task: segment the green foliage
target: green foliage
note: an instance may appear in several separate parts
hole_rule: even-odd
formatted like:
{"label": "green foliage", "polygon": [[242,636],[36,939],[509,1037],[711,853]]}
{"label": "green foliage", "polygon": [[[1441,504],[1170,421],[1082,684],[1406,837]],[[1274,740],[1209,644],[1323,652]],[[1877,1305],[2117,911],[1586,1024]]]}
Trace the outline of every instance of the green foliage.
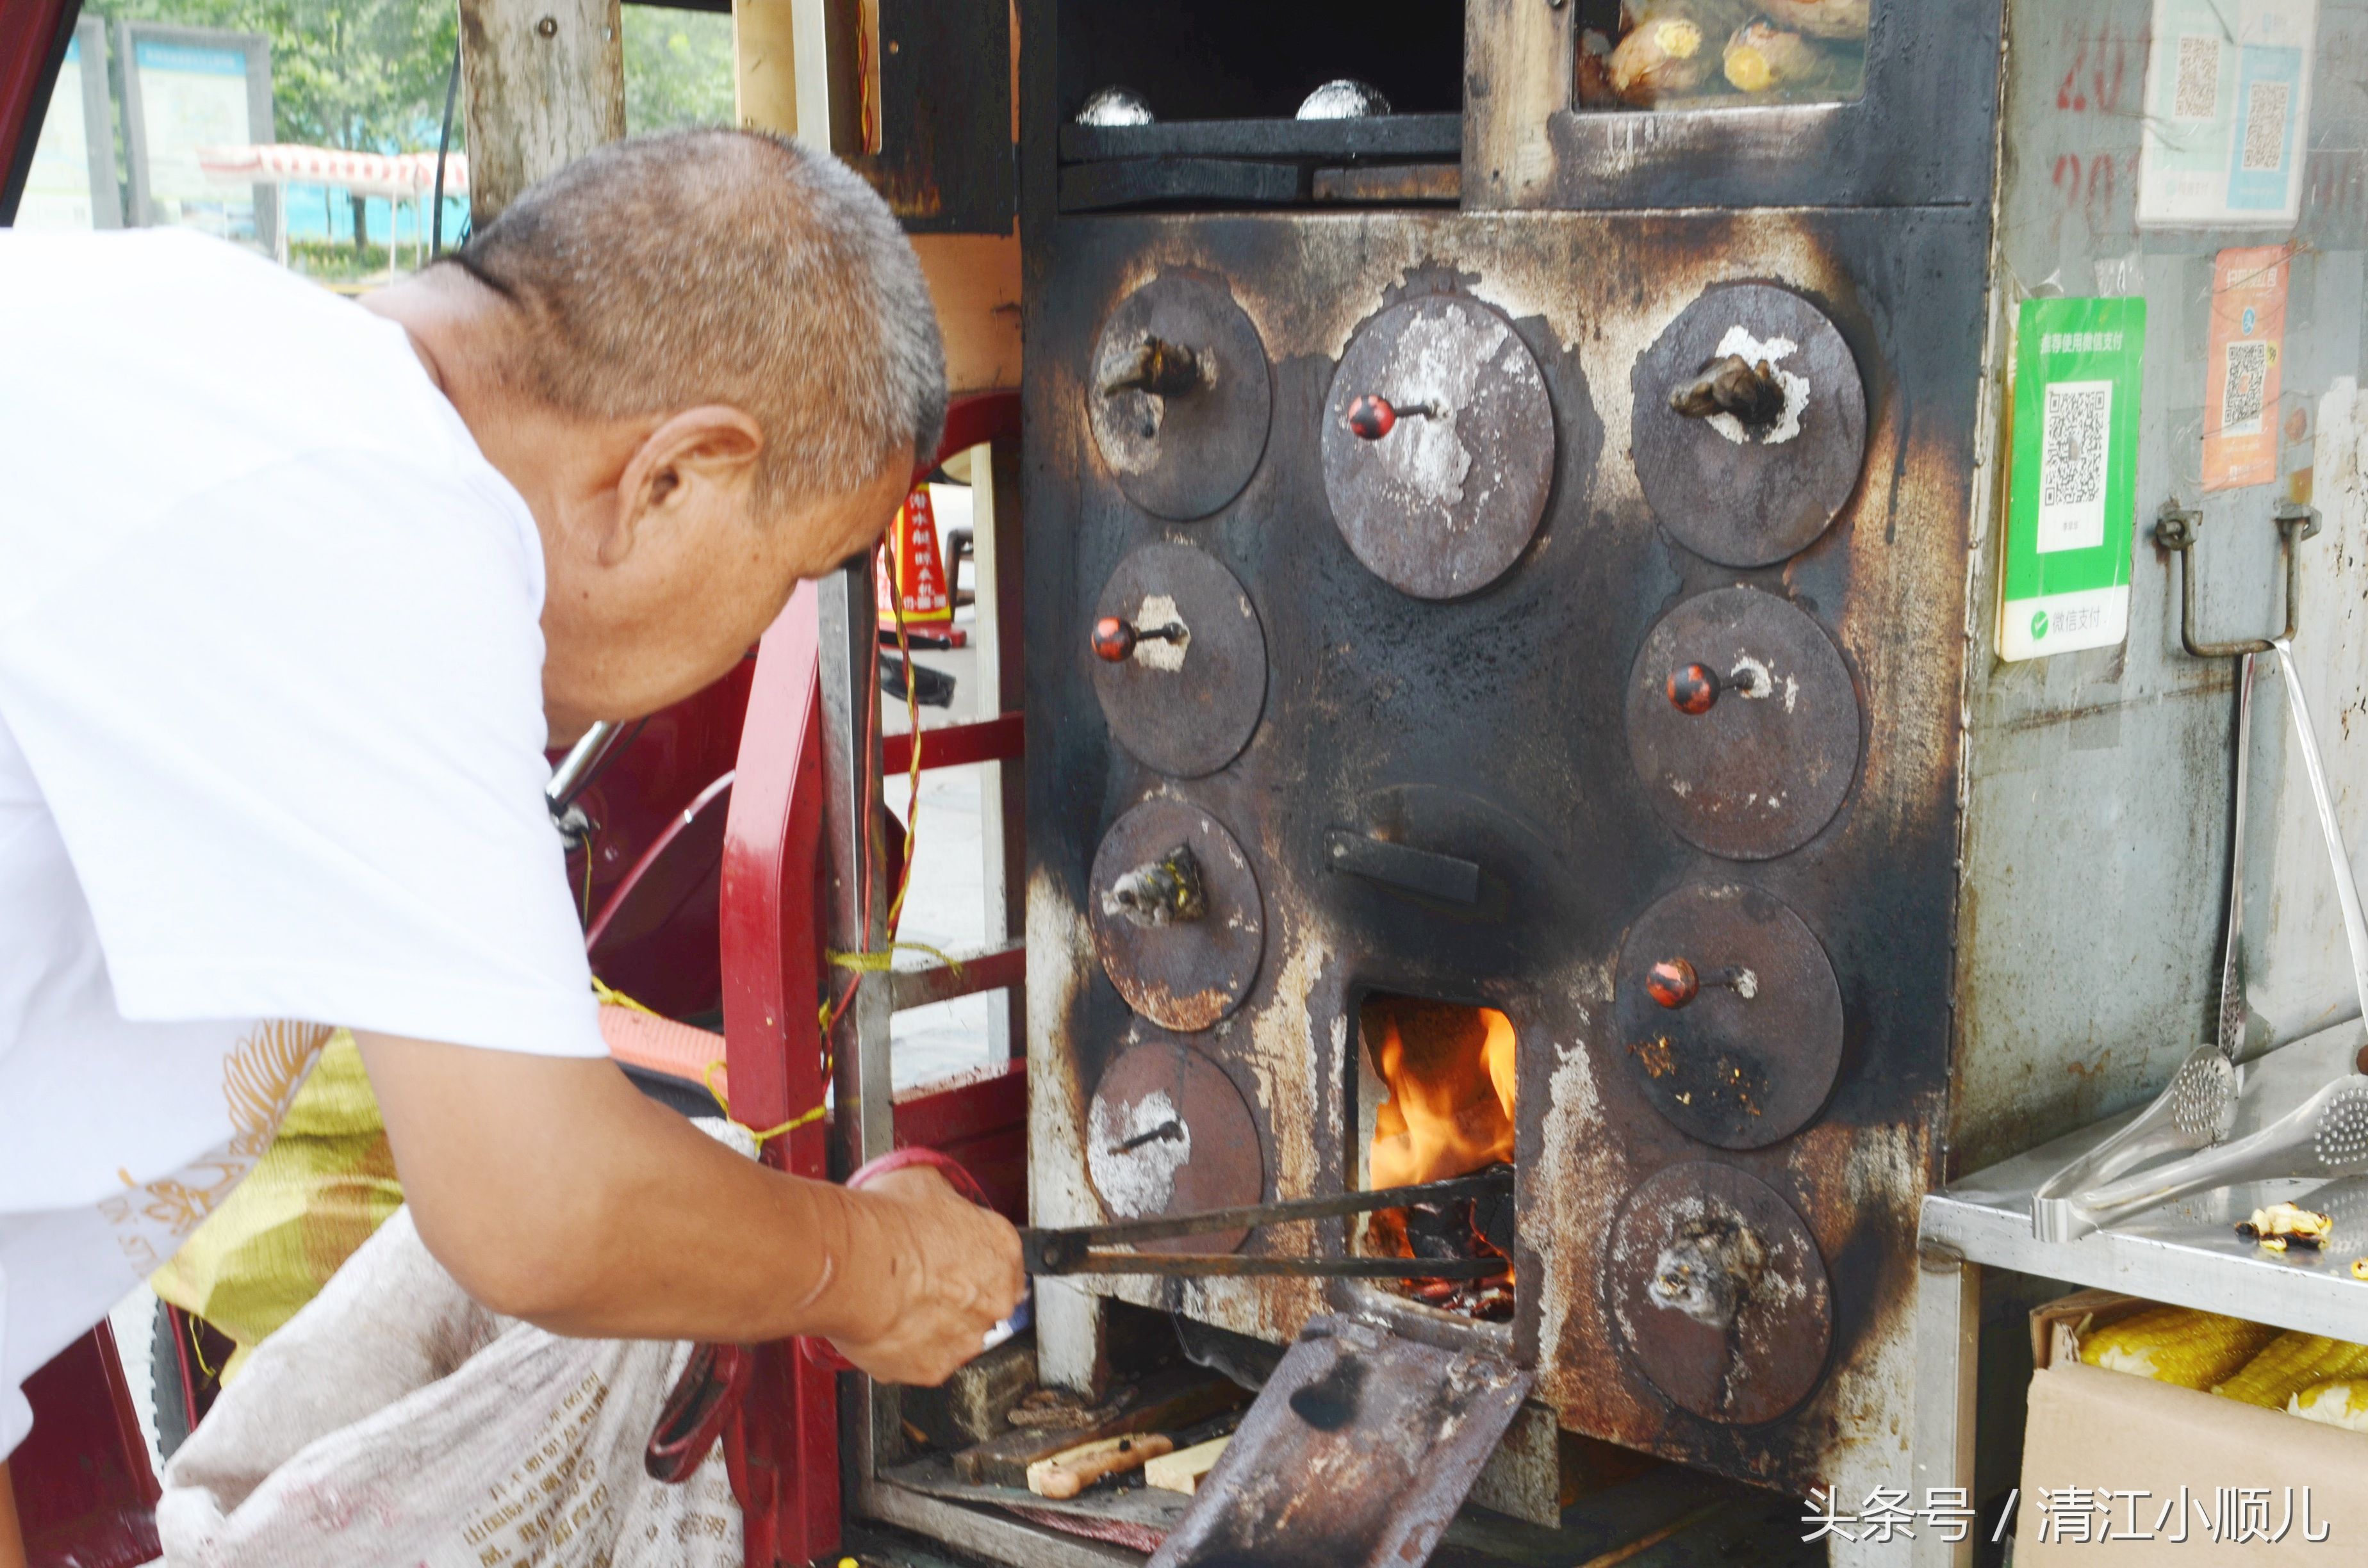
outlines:
{"label": "green foliage", "polygon": [[[360,248],[347,241],[315,238],[298,238],[290,240],[290,266],[296,271],[322,282],[382,285],[390,273],[387,245],[375,242]],[[416,264],[413,248],[406,241],[400,261],[406,273]]]}
{"label": "green foliage", "polygon": [[729,16],[634,5],[622,7],[627,130],[632,134],[702,125],[730,126],[734,120],[732,19]]}
{"label": "green foliage", "polygon": [[[262,33],[270,38],[277,140],[351,150],[383,152],[431,151],[436,144],[459,26],[455,0],[87,0],[87,14]],[[456,149],[464,141],[457,111],[453,134]]]}

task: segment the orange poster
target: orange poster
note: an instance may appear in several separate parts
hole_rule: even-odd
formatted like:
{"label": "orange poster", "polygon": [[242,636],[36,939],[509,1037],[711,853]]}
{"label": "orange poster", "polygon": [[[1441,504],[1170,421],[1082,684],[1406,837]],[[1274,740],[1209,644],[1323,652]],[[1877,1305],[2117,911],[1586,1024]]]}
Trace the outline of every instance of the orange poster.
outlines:
{"label": "orange poster", "polygon": [[2289,246],[2274,246],[2225,249],[2216,256],[2207,351],[2207,380],[2201,482],[2205,492],[2271,483],[2277,478],[2277,407],[2290,261]]}
{"label": "orange poster", "polygon": [[891,592],[900,593],[907,622],[950,622],[952,618],[951,597],[928,488],[926,483],[914,487],[882,545],[886,567],[875,577],[878,615],[882,629],[894,627],[896,613]]}

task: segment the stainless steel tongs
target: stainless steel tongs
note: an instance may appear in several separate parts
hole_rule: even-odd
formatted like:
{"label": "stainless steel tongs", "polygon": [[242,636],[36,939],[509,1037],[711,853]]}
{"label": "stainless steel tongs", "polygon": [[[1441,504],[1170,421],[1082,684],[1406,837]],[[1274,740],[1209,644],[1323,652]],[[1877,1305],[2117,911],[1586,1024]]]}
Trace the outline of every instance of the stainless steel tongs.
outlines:
{"label": "stainless steel tongs", "polygon": [[1514,1175],[1510,1167],[1497,1167],[1477,1174],[1424,1184],[1224,1210],[1063,1229],[1024,1228],[1020,1231],[1026,1270],[1030,1275],[1284,1276],[1383,1278],[1479,1279],[1504,1274],[1512,1265],[1503,1256],[1441,1259],[1405,1257],[1164,1254],[1099,1250],[1104,1244],[1129,1244],[1395,1209],[1466,1200],[1510,1199]]}

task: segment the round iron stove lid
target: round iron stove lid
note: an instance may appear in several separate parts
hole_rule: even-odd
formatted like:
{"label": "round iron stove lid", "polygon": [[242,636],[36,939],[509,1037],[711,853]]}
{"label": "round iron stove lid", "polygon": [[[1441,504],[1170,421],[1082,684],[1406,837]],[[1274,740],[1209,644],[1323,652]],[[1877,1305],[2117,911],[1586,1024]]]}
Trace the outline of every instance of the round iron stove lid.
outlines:
{"label": "round iron stove lid", "polygon": [[1678,833],[1707,851],[1734,859],[1760,860],[1786,854],[1813,839],[1840,809],[1857,768],[1861,717],[1852,680],[1833,642],[1809,616],[1782,597],[1740,586],[1706,593],[1679,605],[1648,633],[1631,672],[1625,718],[1633,764],[1654,806]]}
{"label": "round iron stove lid", "polygon": [[1639,359],[1633,372],[1632,449],[1641,488],[1658,520],[1681,544],[1713,562],[1737,568],[1771,564],[1804,549],[1828,527],[1856,489],[1864,454],[1868,413],[1856,359],[1833,323],[1807,301],[1786,290],[1762,283],[1713,287],[1687,307]]}
{"label": "round iron stove lid", "polygon": [[1240,494],[1258,466],[1268,440],[1272,396],[1269,361],[1253,324],[1220,284],[1194,276],[1171,273],[1145,284],[1120,302],[1105,324],[1086,374],[1087,412],[1099,449],[1121,491],[1138,506],[1159,517],[1189,521],[1216,513]]}
{"label": "round iron stove lid", "polygon": [[1358,559],[1383,579],[1417,599],[1442,600],[1476,593],[1499,578],[1527,549],[1543,516],[1554,468],[1557,440],[1553,411],[1542,373],[1531,352],[1501,315],[1467,297],[1442,293],[1406,300],[1382,312],[1356,331],[1334,378],[1320,441],[1327,498],[1338,527]]}
{"label": "round iron stove lid", "polygon": [[1604,1260],[1605,1299],[1626,1352],[1652,1384],[1677,1405],[1714,1422],[1754,1425],[1781,1417],[1804,1399],[1822,1375],[1832,1337],[1832,1289],[1813,1236],[1783,1197],[1745,1172],[1708,1162],[1667,1166],[1636,1187],[1623,1207]]}
{"label": "round iron stove lid", "polygon": [[[1267,646],[1258,614],[1237,579],[1215,558],[1190,546],[1161,542],[1144,545],[1123,559],[1102,588],[1079,655],[1091,663],[1096,694],[1114,738],[1141,762],[1171,777],[1192,778],[1216,771],[1237,756],[1257,728],[1267,693]],[[1099,635],[1113,626],[1126,629],[1115,644]]]}
{"label": "round iron stove lid", "polygon": [[[1264,1195],[1264,1158],[1255,1121],[1240,1089],[1215,1062],[1184,1040],[1161,1036],[1127,1048],[1105,1070],[1088,1109],[1086,1161],[1094,1187],[1114,1219],[1141,1219],[1256,1205]],[[1140,1244],[1145,1253],[1220,1254],[1237,1248],[1249,1233],[1245,1229]]]}
{"label": "round iron stove lid", "polygon": [[1097,851],[1087,896],[1096,948],[1109,979],[1133,1010],[1167,1028],[1189,1034],[1208,1028],[1237,1008],[1258,976],[1263,953],[1263,906],[1258,883],[1245,852],[1231,834],[1204,811],[1183,801],[1162,798],[1143,801],[1117,820]]}
{"label": "round iron stove lid", "polygon": [[1831,963],[1816,937],[1794,912],[1766,891],[1736,885],[1695,884],[1674,889],[1648,908],[1632,926],[1621,949],[1616,979],[1616,1011],[1627,1063],[1659,1113],[1686,1134],[1721,1148],[1762,1148],[1789,1136],[1814,1119],[1826,1101],[1839,1068],[1844,1039],[1844,1006]]}

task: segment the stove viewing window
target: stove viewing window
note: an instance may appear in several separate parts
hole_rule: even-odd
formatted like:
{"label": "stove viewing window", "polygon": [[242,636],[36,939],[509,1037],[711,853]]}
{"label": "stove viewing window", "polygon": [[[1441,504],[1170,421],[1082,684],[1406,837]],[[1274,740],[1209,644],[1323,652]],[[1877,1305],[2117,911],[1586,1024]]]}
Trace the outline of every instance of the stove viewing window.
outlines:
{"label": "stove viewing window", "polygon": [[1583,0],[1555,6],[1472,0],[1465,74],[1491,87],[1467,103],[1461,192],[1465,210],[1977,205],[1988,199],[2000,17],[1997,0]]}
{"label": "stove viewing window", "polygon": [[1581,110],[1729,108],[1782,104],[1838,102],[1858,98],[1864,87],[1871,0],[1582,0],[1573,65],[1574,107]]}

